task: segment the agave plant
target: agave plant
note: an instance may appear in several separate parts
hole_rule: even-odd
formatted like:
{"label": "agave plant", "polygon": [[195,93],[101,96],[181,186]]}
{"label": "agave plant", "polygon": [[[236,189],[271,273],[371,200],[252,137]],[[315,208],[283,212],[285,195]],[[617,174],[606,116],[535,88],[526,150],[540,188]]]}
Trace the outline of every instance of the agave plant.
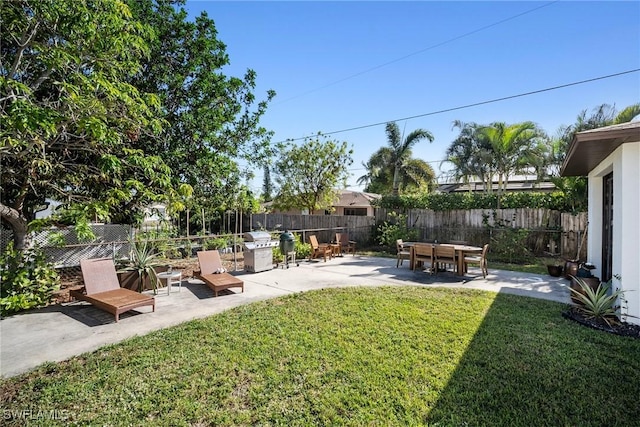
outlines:
{"label": "agave plant", "polygon": [[155,295],[157,292],[157,288],[158,280],[155,268],[161,266],[162,264],[157,255],[145,240],[143,243],[133,241],[131,244],[131,254],[126,266],[120,271],[134,271],[138,273],[138,278],[139,282],[137,291],[142,292],[144,288],[145,279],[148,277]]}
{"label": "agave plant", "polygon": [[616,305],[618,298],[623,296],[624,291],[620,289],[609,293],[612,283],[611,279],[605,283],[600,283],[594,291],[584,280],[579,277],[571,276],[579,285],[580,289],[569,288],[573,294],[573,296],[580,302],[574,307],[589,318],[597,319],[605,321],[611,327],[610,320],[619,316],[620,306]]}

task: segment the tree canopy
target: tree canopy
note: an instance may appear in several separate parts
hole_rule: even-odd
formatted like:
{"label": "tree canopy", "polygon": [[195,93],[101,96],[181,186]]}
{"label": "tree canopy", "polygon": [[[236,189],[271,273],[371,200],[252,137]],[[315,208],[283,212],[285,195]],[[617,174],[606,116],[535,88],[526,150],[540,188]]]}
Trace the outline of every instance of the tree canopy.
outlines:
{"label": "tree canopy", "polygon": [[308,208],[309,214],[315,210],[331,208],[338,197],[338,191],[346,186],[346,181],[349,175],[348,168],[353,162],[352,158],[353,150],[348,148],[346,142],[338,142],[319,133],[314,137],[305,139],[301,145],[297,145],[292,142],[288,142],[279,144],[280,155],[275,164],[276,180],[279,188],[273,202],[275,208],[281,210]]}
{"label": "tree canopy", "polygon": [[0,130],[2,197],[0,208],[2,219],[12,227],[17,247],[23,246],[28,223],[47,198],[53,198],[64,203],[81,223],[96,218],[104,220],[120,212],[135,214],[142,205],[154,199],[169,186],[168,170],[160,158],[135,147],[133,142],[142,135],[153,135],[161,129],[162,120],[158,119],[159,99],[153,94],[142,92],[125,80],[140,71],[140,59],[150,54],[146,43],[153,29],[134,20],[127,5],[117,0],[35,2],[17,0],[3,3],[1,10],[2,61],[0,67],[0,114],[3,125]]}
{"label": "tree canopy", "polygon": [[[187,21],[187,13],[182,7],[184,0],[128,0],[135,18],[152,27],[155,35],[149,45],[150,55],[142,61],[142,69],[129,81],[140,90],[158,94],[163,108],[161,116],[168,124],[159,136],[142,136],[136,143],[142,149],[159,154],[171,169],[173,184],[186,183],[193,187],[192,207],[199,213],[202,206],[208,210],[233,209],[238,193],[250,194],[242,178],[251,178],[256,165],[261,165],[272,156],[270,141],[271,133],[259,125],[259,120],[266,110],[268,103],[275,95],[275,91],[267,91],[265,100],[257,101],[253,93],[256,82],[256,72],[248,69],[242,78],[227,76],[221,70],[230,63],[224,43],[219,40],[214,21],[203,12],[193,22]],[[248,166],[244,170],[239,167],[239,161]]]}
{"label": "tree canopy", "polygon": [[[189,22],[181,0],[131,0],[128,4],[120,0],[36,2],[18,0],[4,3],[1,11],[3,48],[0,69],[1,158],[2,196],[0,207],[3,223],[11,225],[18,246],[22,245],[29,224],[48,198],[62,202],[64,215],[58,215],[58,220],[76,224],[78,228],[95,219],[134,224],[143,218],[143,209],[154,201],[165,201],[173,211],[187,208],[234,209],[244,198],[255,199],[242,182],[253,163],[264,163],[271,155],[270,132],[259,126],[259,121],[274,93],[268,90],[265,101],[257,102],[254,95],[256,73],[249,69],[242,78],[224,76],[222,69],[230,62],[224,44],[218,40],[214,22],[204,14]],[[240,161],[249,166],[243,171],[239,166]],[[250,208],[255,202],[241,202]]]}

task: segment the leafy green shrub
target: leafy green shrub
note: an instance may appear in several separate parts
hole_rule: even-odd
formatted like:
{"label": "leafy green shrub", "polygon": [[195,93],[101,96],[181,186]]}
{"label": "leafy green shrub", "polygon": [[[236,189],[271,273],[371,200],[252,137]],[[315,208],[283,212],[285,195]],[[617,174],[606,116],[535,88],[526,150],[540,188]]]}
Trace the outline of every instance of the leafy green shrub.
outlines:
{"label": "leafy green shrub", "polygon": [[312,247],[311,249],[311,244],[302,242],[301,239],[300,235],[294,233],[295,241],[295,249],[297,258],[304,258],[308,257],[311,253]]}
{"label": "leafy green shrub", "polygon": [[215,237],[217,238],[208,239],[203,242],[203,246],[205,250],[219,249],[223,249],[229,246],[229,243],[227,238],[223,237]]}
{"label": "leafy green shrub", "polygon": [[492,260],[510,263],[524,263],[532,258],[531,252],[528,248],[527,241],[529,234],[529,230],[506,227],[504,228],[495,228],[492,230],[491,247]]}
{"label": "leafy green shrub", "polygon": [[418,236],[418,230],[408,227],[406,215],[395,213],[397,212],[391,212],[388,216],[390,217],[390,221],[386,221],[377,227],[378,234],[377,239],[378,243],[384,246],[395,248],[396,244],[396,240],[401,239],[407,241],[417,240]]}
{"label": "leafy green shrub", "polygon": [[59,275],[52,265],[47,261],[43,251],[36,247],[21,251],[15,250],[12,241],[0,258],[0,311],[3,316],[23,310],[46,305],[51,301],[53,292],[59,289]]}

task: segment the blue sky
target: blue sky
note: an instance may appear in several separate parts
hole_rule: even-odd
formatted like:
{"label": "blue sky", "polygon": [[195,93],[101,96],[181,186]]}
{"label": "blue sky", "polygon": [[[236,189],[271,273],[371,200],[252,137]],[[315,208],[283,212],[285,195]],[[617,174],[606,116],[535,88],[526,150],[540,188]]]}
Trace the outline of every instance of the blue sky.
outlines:
{"label": "blue sky", "polygon": [[[570,87],[469,108],[405,120],[400,119],[562,85],[640,68],[640,2],[584,2],[570,1],[548,2],[457,2],[372,2],[356,1],[334,2],[248,2],[188,1],[186,7],[192,18],[204,10],[215,21],[219,39],[226,44],[231,64],[223,71],[228,75],[242,76],[249,67],[257,72],[256,98],[263,100],[268,89],[278,92],[262,121],[263,126],[275,132],[273,142],[380,123],[376,126],[330,135],[334,139],[347,142],[354,150],[349,188],[359,190],[355,180],[366,172],[362,166],[377,149],[387,144],[383,122],[395,120],[407,133],[420,127],[431,131],[435,138],[433,143],[423,142],[414,147],[413,156],[430,162],[438,175],[444,175],[450,166],[441,164],[446,149],[458,134],[451,126],[454,120],[488,123],[495,121],[513,123],[529,120],[536,122],[552,136],[560,126],[573,123],[580,111],[608,103],[620,109],[640,101],[640,72],[633,73]],[[262,174],[260,170],[250,185],[259,195],[262,185]]]}

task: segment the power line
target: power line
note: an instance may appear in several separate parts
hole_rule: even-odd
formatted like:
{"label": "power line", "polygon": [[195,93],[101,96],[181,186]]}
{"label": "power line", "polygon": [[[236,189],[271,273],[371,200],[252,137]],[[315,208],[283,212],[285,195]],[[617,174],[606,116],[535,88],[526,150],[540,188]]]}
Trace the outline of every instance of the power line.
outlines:
{"label": "power line", "polygon": [[[518,94],[493,99],[451,108],[439,110],[422,114],[389,120],[335,131],[327,132],[322,132],[323,135],[329,135],[347,132],[383,125],[390,122],[409,120],[417,118],[435,115],[464,109],[498,102],[550,91],[606,79],[637,72],[640,71],[640,68],[634,69],[612,74],[560,85]],[[290,142],[303,140],[314,135],[308,135],[308,136],[285,140],[277,142]]]}
{"label": "power line", "polygon": [[549,6],[560,1],[556,0],[526,11],[501,20],[476,29],[435,44],[419,50],[403,56],[381,64],[340,79],[308,91],[302,93],[275,103],[272,105],[278,105],[321,90],[381,68],[394,63],[399,62],[408,58],[445,45],[491,28]]}

